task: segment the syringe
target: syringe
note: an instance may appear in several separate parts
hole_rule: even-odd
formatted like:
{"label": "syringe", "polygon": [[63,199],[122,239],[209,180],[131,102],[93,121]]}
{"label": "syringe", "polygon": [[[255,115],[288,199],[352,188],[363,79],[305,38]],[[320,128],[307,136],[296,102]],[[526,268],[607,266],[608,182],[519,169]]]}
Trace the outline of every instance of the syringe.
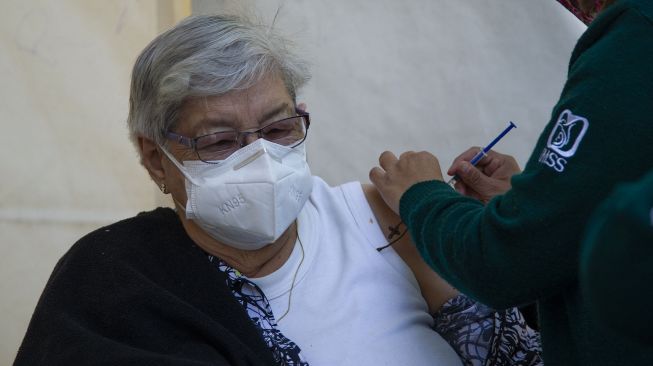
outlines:
{"label": "syringe", "polygon": [[[510,120],[509,126],[505,129],[492,141],[484,148],[475,155],[470,162],[471,165],[474,166],[490,151],[495,144],[509,132],[512,128],[516,128],[516,125]],[[450,186],[455,189],[455,185],[460,177],[456,175],[450,179],[447,183]]]}

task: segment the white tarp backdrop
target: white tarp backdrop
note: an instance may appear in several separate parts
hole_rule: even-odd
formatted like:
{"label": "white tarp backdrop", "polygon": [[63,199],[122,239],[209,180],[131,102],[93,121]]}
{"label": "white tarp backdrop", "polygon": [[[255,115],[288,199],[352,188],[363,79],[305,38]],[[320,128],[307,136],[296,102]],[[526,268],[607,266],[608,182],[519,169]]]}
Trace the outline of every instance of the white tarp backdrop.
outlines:
{"label": "white tarp backdrop", "polygon": [[[312,171],[334,185],[351,180],[367,181],[367,174],[382,151],[427,150],[439,155],[444,169],[466,147],[486,144],[512,120],[519,125],[496,149],[516,156],[522,165],[526,160],[563,86],[569,55],[584,26],[553,0],[358,0],[257,0],[194,0],[193,13],[250,11],[269,23],[282,4],[275,26],[295,40],[313,65],[313,79],[300,94],[300,100],[307,103],[313,122],[309,133],[308,148]],[[161,200],[138,161],[125,127],[130,69],[137,54],[161,29],[161,6],[167,1],[105,1],[5,1],[0,16],[0,68],[4,81],[0,89],[1,132],[0,137],[0,168],[4,173],[0,193],[0,316],[0,364],[11,364],[39,295],[57,259],[85,232],[155,206]]]}
{"label": "white tarp backdrop", "polygon": [[585,26],[554,0],[404,0],[347,1],[194,0],[193,13],[238,12],[254,12],[269,24],[279,8],[275,26],[297,41],[313,64],[313,79],[300,95],[300,100],[307,102],[313,120],[307,145],[312,171],[332,184],[353,180],[367,181],[368,172],[382,151],[426,150],[436,154],[445,170],[457,155],[470,146],[485,145],[507,126],[510,119],[519,126],[497,146],[497,150],[512,154],[523,166],[550,114],[564,83],[571,50]]}

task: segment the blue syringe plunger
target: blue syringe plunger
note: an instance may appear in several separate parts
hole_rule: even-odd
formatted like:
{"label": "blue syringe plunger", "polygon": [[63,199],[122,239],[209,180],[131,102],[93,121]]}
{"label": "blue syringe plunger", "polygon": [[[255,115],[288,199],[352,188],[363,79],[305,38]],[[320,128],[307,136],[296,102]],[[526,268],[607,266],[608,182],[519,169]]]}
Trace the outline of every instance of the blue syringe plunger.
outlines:
{"label": "blue syringe plunger", "polygon": [[[493,140],[484,148],[479,151],[472,159],[469,163],[474,166],[489,152],[496,143],[500,140],[512,129],[517,127],[511,120],[508,127],[506,128]],[[453,188],[459,178],[458,176],[454,176],[446,183]]]}

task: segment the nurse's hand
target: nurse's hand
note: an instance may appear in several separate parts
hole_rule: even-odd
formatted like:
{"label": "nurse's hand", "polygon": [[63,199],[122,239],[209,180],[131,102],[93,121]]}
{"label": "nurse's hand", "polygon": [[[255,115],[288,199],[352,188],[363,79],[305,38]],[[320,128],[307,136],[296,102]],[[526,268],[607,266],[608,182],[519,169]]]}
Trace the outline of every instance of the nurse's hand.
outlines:
{"label": "nurse's hand", "polygon": [[432,180],[438,180],[442,181],[441,169],[437,158],[433,155],[427,152],[405,152],[398,158],[392,153],[386,150],[379,158],[380,167],[375,167],[370,171],[369,176],[370,180],[376,187],[386,203],[395,213],[399,214],[399,202],[402,195],[413,185],[420,182]]}
{"label": "nurse's hand", "polygon": [[513,157],[493,151],[489,151],[474,167],[468,162],[480,151],[481,147],[472,147],[457,157],[452,164],[446,173],[452,176],[456,175],[460,178],[457,182],[455,187],[457,191],[464,195],[472,197],[486,203],[494,197],[504,193],[511,189],[511,185],[510,180],[512,176],[521,172],[519,165]]}

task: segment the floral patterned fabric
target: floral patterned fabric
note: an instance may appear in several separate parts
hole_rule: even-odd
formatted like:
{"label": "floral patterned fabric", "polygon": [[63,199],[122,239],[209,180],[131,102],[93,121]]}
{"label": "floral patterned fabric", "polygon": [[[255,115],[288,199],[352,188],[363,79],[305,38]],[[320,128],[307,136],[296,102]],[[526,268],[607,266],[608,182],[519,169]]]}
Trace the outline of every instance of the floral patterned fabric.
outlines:
{"label": "floral patterned fabric", "polygon": [[541,344],[539,334],[527,326],[523,317],[517,308],[513,308],[503,311],[496,311],[470,299],[462,294],[446,302],[434,316],[434,329],[443,336],[460,356],[464,364],[468,366],[520,365],[539,366],[543,365],[541,354]]}
{"label": "floral patterned fabric", "polygon": [[244,277],[225,262],[214,256],[209,256],[209,260],[216,265],[218,269],[226,274],[227,280],[227,285],[232,291],[236,299],[245,309],[257,328],[259,328],[265,342],[272,351],[275,359],[279,365],[296,366],[308,366],[308,364],[301,355],[301,349],[293,342],[282,334],[277,327],[277,323],[273,314],[268,300],[260,288],[255,284]]}

